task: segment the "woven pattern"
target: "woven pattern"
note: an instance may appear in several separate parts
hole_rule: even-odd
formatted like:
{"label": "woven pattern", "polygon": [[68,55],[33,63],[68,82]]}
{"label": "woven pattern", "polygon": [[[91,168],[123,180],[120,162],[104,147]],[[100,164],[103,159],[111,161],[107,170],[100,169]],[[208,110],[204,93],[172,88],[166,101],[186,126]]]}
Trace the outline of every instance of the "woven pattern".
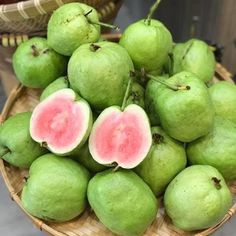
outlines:
{"label": "woven pattern", "polygon": [[[49,233],[56,236],[115,236],[102,225],[94,214],[91,209],[87,209],[81,216],[71,221],[64,223],[47,223],[33,217],[26,213],[40,229],[44,230]],[[199,232],[185,232],[173,226],[163,207],[160,208],[156,219],[146,232],[144,236],[187,236],[194,235],[203,236],[208,235],[216,230],[233,216],[236,212],[236,180],[229,185],[234,198],[234,205],[218,225],[209,229]],[[30,89],[19,85],[10,95],[5,105],[2,115],[2,121],[8,117],[19,112],[30,111],[37,105],[41,91],[36,89]],[[24,210],[21,205],[20,196],[24,182],[24,178],[28,176],[28,171],[19,169],[11,166],[1,160],[0,163],[0,167],[2,174],[13,200]],[[215,80],[230,80],[228,72],[221,66],[217,64]],[[113,36],[109,37],[114,40]]]}

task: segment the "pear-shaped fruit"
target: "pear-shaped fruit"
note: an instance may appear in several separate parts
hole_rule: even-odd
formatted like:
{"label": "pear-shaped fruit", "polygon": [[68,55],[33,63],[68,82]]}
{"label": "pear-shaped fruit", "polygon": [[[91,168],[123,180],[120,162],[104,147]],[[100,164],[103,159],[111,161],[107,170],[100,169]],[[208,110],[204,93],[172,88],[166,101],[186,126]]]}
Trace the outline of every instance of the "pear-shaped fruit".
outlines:
{"label": "pear-shaped fruit", "polygon": [[187,147],[187,154],[190,164],[204,164],[213,166],[219,170],[226,180],[236,180],[236,148],[235,144],[236,136],[236,124],[228,120],[224,119],[220,117],[215,118],[214,126],[212,130],[209,134],[198,139],[191,143]]}
{"label": "pear-shaped fruit", "polygon": [[137,175],[133,171],[123,170],[119,170],[115,172],[111,170],[108,170],[97,174],[90,180],[88,188],[88,198],[90,205],[101,222],[109,229],[116,234],[129,236],[142,235],[155,218],[156,216],[158,207],[156,198],[146,183]]}
{"label": "pear-shaped fruit", "polygon": [[29,132],[29,128],[31,113],[29,112],[25,112],[23,113],[19,113],[9,118],[1,125],[0,130],[0,157],[9,163],[17,167],[24,168],[29,168],[33,161],[40,156],[46,153],[48,151],[42,147],[32,139]]}
{"label": "pear-shaped fruit", "polygon": [[21,196],[23,207],[31,214],[36,217],[49,221],[62,222],[70,220],[74,218],[83,212],[86,206],[86,197],[87,187],[89,180],[89,172],[82,166],[74,161],[67,158],[59,157],[53,154],[47,154],[42,156],[35,161],[30,168],[29,176],[23,189],[22,196]]}
{"label": "pear-shaped fruit", "polygon": [[185,168],[186,164],[186,157],[185,150],[183,144],[182,144],[168,136],[160,127],[153,127],[152,130],[153,143],[151,148],[147,156],[141,164],[135,168],[135,172],[147,183],[152,190],[156,196],[160,196],[162,194],[169,183],[179,172]]}
{"label": "pear-shaped fruit", "polygon": [[232,203],[232,196],[221,174],[213,167],[206,165],[195,165],[197,166],[188,167],[176,176],[168,186],[164,196],[164,203],[166,212],[172,220],[175,226],[181,229],[188,231],[204,229],[213,226],[219,222],[224,216],[226,214]]}
{"label": "pear-shaped fruit", "polygon": [[60,76],[66,75],[67,63],[67,58],[59,54],[52,49],[48,44],[46,38],[35,37],[20,44],[16,50],[13,56],[13,66],[17,79],[24,85],[28,87],[35,88],[46,88],[49,84]]}
{"label": "pear-shaped fruit", "polygon": [[209,89],[212,100],[215,110],[216,114],[235,123],[236,123],[236,88],[235,84],[226,81],[222,81],[215,84]]}

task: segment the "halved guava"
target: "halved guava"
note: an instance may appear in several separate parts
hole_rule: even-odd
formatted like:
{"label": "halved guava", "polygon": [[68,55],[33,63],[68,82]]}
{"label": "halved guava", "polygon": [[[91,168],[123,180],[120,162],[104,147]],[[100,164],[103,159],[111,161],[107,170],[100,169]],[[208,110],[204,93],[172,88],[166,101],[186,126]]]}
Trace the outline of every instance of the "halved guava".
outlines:
{"label": "halved guava", "polygon": [[59,155],[66,155],[71,154],[83,145],[87,139],[91,130],[92,124],[92,113],[89,105],[86,101],[81,99],[76,94],[72,89],[67,88],[58,91],[49,96],[44,100],[36,106],[31,117],[30,124],[30,132],[31,136],[35,141],[40,143],[47,148],[52,152]]}
{"label": "halved guava", "polygon": [[121,108],[116,106],[112,106],[104,110],[99,116],[95,122],[93,127],[91,133],[89,140],[89,146],[90,152],[92,156],[98,163],[103,164],[110,164],[115,162],[121,167],[128,169],[134,168],[136,166],[145,158],[148,153],[152,143],[152,138],[149,121],[147,116],[144,110],[140,106],[132,104],[127,106],[124,111],[121,111]]}

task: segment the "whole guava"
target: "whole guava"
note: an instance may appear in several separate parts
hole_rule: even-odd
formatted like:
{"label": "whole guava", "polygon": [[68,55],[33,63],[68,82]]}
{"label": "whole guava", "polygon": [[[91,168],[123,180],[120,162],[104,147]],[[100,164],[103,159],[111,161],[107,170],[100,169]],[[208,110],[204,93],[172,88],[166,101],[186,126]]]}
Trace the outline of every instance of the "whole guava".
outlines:
{"label": "whole guava", "polygon": [[59,77],[66,74],[67,66],[68,59],[54,51],[48,44],[47,39],[39,37],[34,37],[20,44],[16,50],[13,56],[13,62],[12,60],[14,71],[18,80],[24,85],[28,87],[35,88],[43,88],[47,87],[50,83]]}
{"label": "whole guava", "polygon": [[96,110],[102,110],[107,107],[114,105],[121,105],[123,100],[130,76],[130,71],[133,71],[133,63],[126,50],[118,44],[111,42],[99,42],[95,44],[85,44],[81,46],[75,51],[70,59],[68,67],[68,76],[71,87],[93,106]]}
{"label": "whole guava", "polygon": [[235,84],[225,81],[220,81],[209,88],[210,93],[215,110],[216,114],[235,123],[236,123],[236,88]]}
{"label": "whole guava", "polygon": [[228,120],[216,116],[215,118],[214,125],[212,130],[209,134],[198,139],[193,142],[188,144],[187,149],[187,154],[190,164],[196,164],[209,165],[213,166],[218,169],[227,181],[236,179],[236,148],[235,144],[236,136],[236,124]]}
{"label": "whole guava", "polygon": [[49,44],[54,50],[63,55],[69,56],[81,45],[87,43],[97,42],[100,37],[100,25],[94,23],[99,21],[97,11],[92,7],[82,3],[77,3],[73,3],[65,4],[54,11],[48,23],[48,28],[47,35]]}
{"label": "whole guava", "polygon": [[165,190],[165,189],[169,183],[179,172],[185,168],[186,164],[186,155],[184,145],[168,136],[162,129],[161,127],[152,127],[152,131],[153,143],[151,148],[147,156],[144,161],[135,168],[135,172],[149,185],[153,192],[156,196],[160,196]]}
{"label": "whole guava", "polygon": [[70,159],[57,156],[53,154],[47,154],[37,159],[31,166],[29,172],[29,177],[27,180],[23,189],[21,198],[23,207],[32,215],[41,219],[48,221],[62,222],[70,220],[74,218],[83,212],[86,206],[86,197],[87,187],[89,180],[89,172],[81,165]]}
{"label": "whole guava", "polygon": [[232,203],[232,196],[221,174],[213,167],[206,165],[195,165],[185,169],[177,175],[167,187],[164,197],[164,204],[166,212],[172,220],[174,225],[183,230],[188,231],[199,230],[214,226],[216,224],[222,219],[229,209]]}

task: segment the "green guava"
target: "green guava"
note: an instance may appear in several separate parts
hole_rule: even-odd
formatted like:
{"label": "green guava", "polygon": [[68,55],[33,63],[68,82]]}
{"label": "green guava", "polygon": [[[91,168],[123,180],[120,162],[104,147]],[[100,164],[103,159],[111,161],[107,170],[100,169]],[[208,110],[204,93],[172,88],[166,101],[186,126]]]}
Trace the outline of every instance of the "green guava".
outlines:
{"label": "green guava", "polygon": [[179,172],[185,168],[186,164],[186,155],[184,147],[181,143],[175,140],[170,137],[159,127],[152,127],[152,131],[153,143],[148,155],[141,164],[136,167],[135,171],[149,186],[153,192],[156,196],[160,196],[165,190],[165,189],[169,183]]}
{"label": "green guava", "polygon": [[167,84],[161,84],[156,87],[155,98],[155,111],[157,111],[160,119],[160,122],[163,128],[171,137],[176,139],[182,142],[190,142],[198,138],[207,134],[212,129],[214,116],[214,111],[212,103],[206,85],[193,74],[189,72],[184,71],[177,74],[171,77],[163,82]]}
{"label": "green guava", "polygon": [[132,85],[131,91],[126,103],[127,107],[130,104],[136,104],[143,108],[144,108],[145,104],[144,103],[144,95],[145,91],[143,87],[138,83],[137,82],[133,82]]}
{"label": "green guava", "polygon": [[182,71],[186,71],[194,73],[196,76],[204,82],[206,82],[212,79],[214,74],[216,63],[214,55],[212,51],[208,45],[203,41],[196,39],[191,39],[185,43],[176,44],[173,50],[173,54],[171,60],[172,64],[171,67],[170,72],[172,75],[178,73]]}
{"label": "green guava", "polygon": [[145,18],[128,26],[122,35],[119,44],[123,46],[128,52],[134,63],[135,69],[139,70],[143,68],[146,72],[154,74],[160,74],[161,71],[168,58],[168,54],[172,51],[172,43],[173,43],[171,34],[169,31],[160,21],[152,19],[149,24]]}
{"label": "green guava", "polygon": [[92,208],[99,219],[108,229],[117,234],[129,236],[142,235],[155,218],[157,213],[158,206],[156,198],[146,183],[137,175],[133,171],[123,170],[113,171],[108,169],[107,171],[101,172],[95,175],[90,181],[88,187],[88,199]]}
{"label": "green guava", "polygon": [[198,164],[209,165],[213,166],[218,169],[227,181],[236,179],[236,148],[235,144],[236,136],[236,124],[228,120],[215,116],[214,126],[212,130],[209,134],[198,139],[191,143],[187,147],[187,153],[188,159],[191,164]]}
{"label": "green guava", "polygon": [[23,207],[27,211],[34,216],[47,221],[64,222],[73,219],[84,211],[87,202],[86,197],[87,187],[89,180],[89,172],[81,165],[70,159],[57,156],[53,154],[47,154],[40,157],[31,165],[28,178],[23,189],[21,198]]}
{"label": "green guava", "polygon": [[232,196],[221,174],[213,167],[206,165],[196,165],[187,168],[177,175],[168,186],[164,196],[164,203],[165,209],[168,215],[172,220],[174,225],[180,229],[188,231],[204,229],[215,225],[222,219],[232,205]]}
{"label": "green guava", "polygon": [[13,56],[13,62],[12,60],[14,71],[18,80],[24,85],[28,87],[35,88],[45,88],[53,81],[57,78],[66,74],[67,66],[68,59],[54,51],[48,44],[46,38],[34,37],[20,44],[16,50]]}
{"label": "green guava", "polygon": [[133,64],[131,59],[125,49],[116,43],[108,42],[100,42],[95,44],[85,44],[81,46],[75,51],[70,59],[68,67],[68,76],[71,87],[93,106],[95,109],[102,110],[107,107],[114,105],[121,105],[123,100],[130,76],[130,71],[133,71]]}
{"label": "green guava", "polygon": [[210,93],[215,110],[216,114],[235,123],[236,123],[236,88],[235,84],[225,81],[220,81],[209,88]]}
{"label": "green guava", "polygon": [[46,153],[48,151],[42,147],[31,138],[29,131],[29,126],[31,114],[30,112],[25,112],[23,113],[19,113],[7,119],[0,127],[0,157],[12,165],[17,167],[24,168],[29,168],[33,161],[40,156]]}
{"label": "green guava", "polygon": [[100,37],[100,25],[94,23],[99,23],[98,15],[97,11],[92,7],[82,3],[77,3],[73,3],[65,4],[54,11],[48,23],[48,32],[47,30],[48,43],[54,50],[63,55],[69,56],[81,45],[86,43],[90,43],[97,42]]}
{"label": "green guava", "polygon": [[40,102],[42,101],[50,95],[57,91],[61,89],[68,88],[69,88],[69,82],[66,76],[62,77],[60,77],[48,85],[43,91],[40,97]]}

